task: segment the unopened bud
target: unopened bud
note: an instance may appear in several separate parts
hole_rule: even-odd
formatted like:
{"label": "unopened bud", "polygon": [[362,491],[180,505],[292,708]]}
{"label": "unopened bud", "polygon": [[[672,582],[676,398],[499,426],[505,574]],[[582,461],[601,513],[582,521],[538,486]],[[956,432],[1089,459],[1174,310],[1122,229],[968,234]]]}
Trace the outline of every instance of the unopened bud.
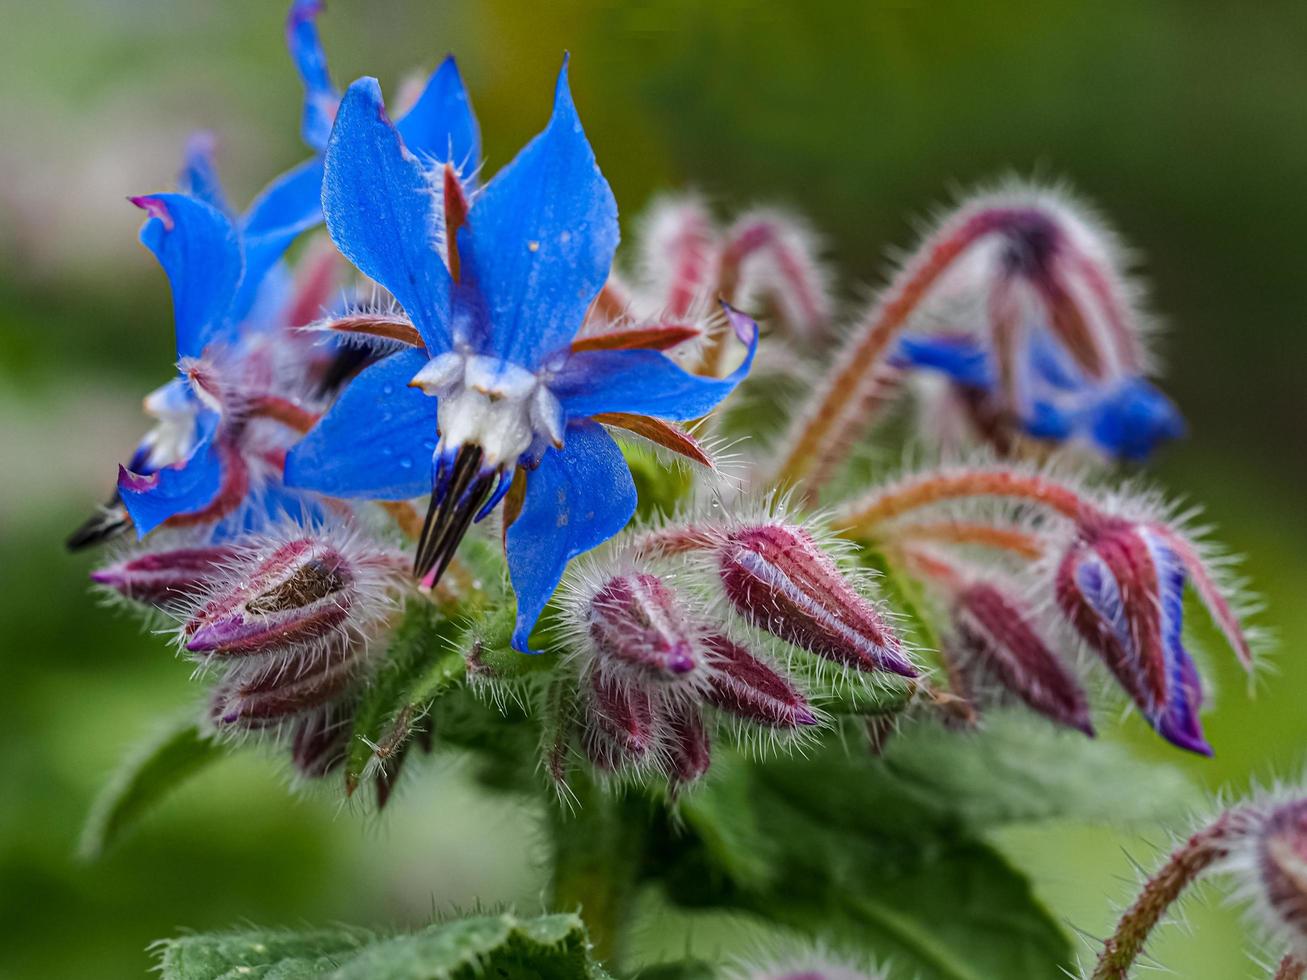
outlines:
{"label": "unopened bud", "polygon": [[582,747],[591,762],[604,771],[614,771],[644,762],[655,748],[657,740],[655,732],[655,707],[650,693],[626,683],[605,672],[595,670],[590,677],[590,694],[582,726]]}
{"label": "unopened bud", "polygon": [[815,725],[817,720],[803,694],[787,679],[742,646],[719,634],[714,634],[704,638],[712,673],[704,698],[709,704],[756,724],[785,728]]}
{"label": "unopened bud", "polygon": [[340,654],[333,658],[319,656],[305,665],[294,662],[273,664],[256,672],[248,678],[230,678],[215,690],[210,708],[211,716],[216,724],[256,728],[279,723],[284,719],[321,706],[340,695],[349,685],[355,666],[354,657]]}
{"label": "unopened bud", "polygon": [[1307,952],[1307,800],[1298,800],[1278,807],[1268,815],[1260,830],[1255,855],[1257,886],[1263,904],[1273,918],[1293,940],[1299,952]]}
{"label": "unopened bud", "polygon": [[181,630],[181,642],[189,652],[237,656],[273,653],[326,642],[336,633],[357,629],[378,613],[377,596],[384,594],[384,578],[390,573],[384,557],[376,553],[352,554],[323,537],[303,537],[284,543],[235,577],[230,586],[218,592],[191,617]]}
{"label": "unopened bud", "polygon": [[139,554],[92,572],[90,578],[96,583],[111,589],[129,599],[154,606],[163,607],[186,601],[202,594],[223,577],[224,569],[239,557],[238,549],[230,546],[220,545],[210,547],[186,548]]}
{"label": "unopened bud", "polygon": [[344,762],[351,728],[349,715],[339,711],[336,705],[328,705],[297,720],[291,736],[292,761],[297,771],[306,778],[322,778]]}
{"label": "unopened bud", "polygon": [[1094,733],[1087,698],[1079,682],[1048,647],[1016,600],[991,583],[977,582],[965,587],[958,596],[955,608],[955,624],[963,651],[973,661],[967,666],[981,668],[1032,709],[1059,724],[1074,728],[1092,737]]}
{"label": "unopened bud", "polygon": [[664,704],[663,719],[667,727],[666,740],[667,755],[663,762],[664,769],[674,789],[694,782],[706,773],[710,765],[711,743],[709,733],[697,706],[685,700]]}
{"label": "unopened bud", "polygon": [[911,678],[919,674],[903,653],[901,641],[871,602],[864,598],[810,534],[801,528],[778,524],[743,527],[727,535],[719,547],[719,568],[726,595],[737,610],[753,624],[808,651],[861,670],[885,670]]}
{"label": "unopened bud", "polygon": [[675,595],[661,579],[649,574],[632,574],[613,577],[593,596],[587,612],[588,634],[594,645],[595,655],[603,670],[626,670],[662,680],[676,680],[694,671],[697,657],[694,635]]}

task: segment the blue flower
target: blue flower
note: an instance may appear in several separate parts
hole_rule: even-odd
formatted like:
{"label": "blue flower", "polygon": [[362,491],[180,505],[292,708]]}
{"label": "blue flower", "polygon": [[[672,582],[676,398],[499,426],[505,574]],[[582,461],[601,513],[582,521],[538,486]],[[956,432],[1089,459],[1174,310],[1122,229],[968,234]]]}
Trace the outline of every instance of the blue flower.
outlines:
{"label": "blue flower", "polygon": [[[1021,430],[1032,437],[1060,442],[1083,437],[1108,457],[1137,461],[1147,458],[1159,444],[1181,437],[1185,430],[1183,419],[1170,399],[1146,379],[1133,375],[1095,382],[1080,369],[1058,341],[1043,329],[1032,329],[1018,358],[1017,404],[1008,406]],[[902,368],[917,368],[942,374],[964,391],[995,401],[1000,400],[1000,384],[994,356],[977,338],[967,334],[911,335],[900,340],[893,363]]]}
{"label": "blue flower", "polygon": [[359,374],[316,428],[287,456],[286,483],[345,498],[402,499],[432,492],[414,571],[430,583],[438,579],[470,524],[488,514],[515,483],[505,539],[509,571],[519,606],[513,645],[526,652],[528,636],[571,558],[603,542],[625,527],[636,506],[635,484],[616,444],[596,418],[612,412],[674,420],[701,418],[732,390],[749,368],[757,342],[756,324],[728,307],[727,317],[749,352],[740,369],[723,379],[693,376],[658,351],[643,349],[571,349],[588,308],[607,279],[619,237],[616,204],[583,131],[568,88],[565,62],[548,126],[478,193],[449,241],[448,198],[439,188],[450,176],[425,166],[386,115],[378,84],[368,77],[355,82],[344,96],[327,149],[323,206],[331,238],[358,269],[388,289],[412,321],[423,346],[397,352]]}

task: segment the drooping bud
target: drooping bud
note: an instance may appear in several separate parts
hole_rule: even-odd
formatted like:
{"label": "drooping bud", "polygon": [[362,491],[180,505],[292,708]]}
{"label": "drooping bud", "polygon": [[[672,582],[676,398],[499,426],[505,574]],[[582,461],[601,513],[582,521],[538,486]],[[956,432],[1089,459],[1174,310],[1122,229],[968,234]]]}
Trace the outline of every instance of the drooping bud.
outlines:
{"label": "drooping bud", "polygon": [[132,600],[157,607],[164,607],[195,598],[224,578],[224,571],[240,557],[240,550],[230,545],[216,545],[207,547],[184,548],[138,554],[91,572],[91,580]]}
{"label": "drooping bud", "polygon": [[969,667],[978,668],[993,676],[1004,687],[1032,709],[1059,724],[1074,728],[1092,737],[1094,733],[1087,698],[1079,682],[1050,649],[1031,623],[1031,618],[1016,599],[1000,588],[987,582],[974,582],[961,589],[954,608],[954,623],[962,653],[971,659]]}
{"label": "drooping bud", "polygon": [[1279,807],[1269,814],[1261,828],[1256,849],[1256,867],[1260,895],[1263,904],[1273,918],[1292,939],[1297,951],[1307,953],[1307,800],[1298,800]]}
{"label": "drooping bud", "polygon": [[815,725],[818,720],[804,696],[793,683],[740,645],[719,634],[710,634],[703,640],[708,653],[707,662],[712,669],[709,685],[704,694],[704,700],[715,707],[753,723],[782,728],[792,728]]}
{"label": "drooping bud", "polygon": [[677,597],[664,581],[651,574],[639,573],[613,577],[593,595],[586,612],[587,631],[597,660],[603,670],[627,671],[661,681],[676,681],[694,672],[699,657],[695,635]]}
{"label": "drooping bud", "polygon": [[292,761],[298,773],[307,778],[323,778],[344,762],[351,727],[349,712],[342,712],[337,705],[328,705],[297,720],[291,736]]}
{"label": "drooping bud", "polygon": [[674,789],[695,782],[707,772],[711,759],[711,746],[710,735],[697,706],[688,702],[669,702],[663,706],[663,721],[666,726],[666,755],[663,761],[663,768]]}
{"label": "drooping bud", "polygon": [[1055,582],[1058,606],[1082,638],[1101,657],[1156,731],[1178,747],[1208,756],[1212,750],[1203,737],[1198,712],[1202,702],[1201,679],[1181,639],[1183,591],[1186,579],[1184,564],[1164,536],[1151,526],[1100,516],[1082,523],[1078,534],[1058,566]]}
{"label": "drooping bud", "polygon": [[655,704],[649,692],[625,683],[608,673],[596,670],[590,676],[590,691],[582,723],[582,748],[592,763],[601,770],[612,772],[645,762],[656,747],[655,718]]}
{"label": "drooping bud", "polygon": [[900,640],[873,604],[861,595],[832,559],[803,528],[780,524],[745,526],[726,535],[718,549],[719,570],[728,600],[749,622],[799,647],[839,663],[862,670],[885,670],[911,678],[919,674],[904,654]]}
{"label": "drooping bud", "polygon": [[362,541],[315,535],[299,537],[254,554],[247,570],[241,569],[228,586],[212,597],[181,628],[181,643],[191,653],[239,656],[274,653],[323,642],[339,632],[360,632],[385,609],[384,589],[397,568],[389,556]]}
{"label": "drooping bud", "polygon": [[270,664],[247,677],[237,676],[229,678],[215,689],[211,702],[210,715],[215,724],[254,729],[278,724],[285,719],[319,707],[340,695],[348,686],[354,674],[356,658],[351,650],[344,650],[333,656],[319,656],[306,663],[295,660]]}

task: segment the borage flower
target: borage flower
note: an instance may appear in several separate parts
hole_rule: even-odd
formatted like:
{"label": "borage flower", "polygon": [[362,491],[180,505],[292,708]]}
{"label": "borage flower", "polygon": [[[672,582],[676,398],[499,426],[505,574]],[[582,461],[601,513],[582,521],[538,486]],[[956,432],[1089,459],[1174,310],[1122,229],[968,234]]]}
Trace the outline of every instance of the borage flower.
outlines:
{"label": "borage flower", "polygon": [[660,421],[697,419],[712,410],[747,372],[756,347],[757,326],[728,306],[725,315],[749,351],[739,369],[723,379],[691,376],[656,349],[623,347],[622,335],[572,344],[589,307],[606,281],[619,237],[616,204],[583,131],[568,88],[564,64],[549,125],[469,203],[451,168],[433,173],[413,154],[386,115],[377,81],[361,78],[344,95],[327,150],[323,203],[329,232],[339,248],[360,270],[388,289],[412,321],[414,348],[393,354],[359,374],[320,424],[288,455],[287,483],[337,496],[397,500],[432,492],[414,569],[428,584],[437,581],[471,523],[486,516],[515,484],[505,521],[508,566],[519,607],[513,645],[526,652],[529,634],[570,559],[620,532],[635,510],[636,492],[626,463],[602,421],[656,433],[670,428]]}

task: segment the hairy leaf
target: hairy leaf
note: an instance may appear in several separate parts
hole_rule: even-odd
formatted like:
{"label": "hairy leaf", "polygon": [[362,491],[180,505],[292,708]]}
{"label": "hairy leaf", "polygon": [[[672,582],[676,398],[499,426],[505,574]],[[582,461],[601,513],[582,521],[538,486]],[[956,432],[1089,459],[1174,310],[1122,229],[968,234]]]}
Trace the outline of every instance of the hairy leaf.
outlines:
{"label": "hairy leaf", "polygon": [[224,756],[228,748],[202,732],[192,713],[188,713],[143,744],[129,756],[95,801],[83,830],[79,851],[87,859],[98,859],[173,789],[201,770]]}
{"label": "hairy leaf", "polygon": [[234,980],[251,976],[263,980],[300,980],[305,977],[333,980],[608,980],[608,975],[591,957],[586,930],[575,915],[555,915],[525,920],[506,914],[439,923],[410,934],[385,936],[349,928],[303,931],[253,930],[164,940],[157,947],[162,980]]}

